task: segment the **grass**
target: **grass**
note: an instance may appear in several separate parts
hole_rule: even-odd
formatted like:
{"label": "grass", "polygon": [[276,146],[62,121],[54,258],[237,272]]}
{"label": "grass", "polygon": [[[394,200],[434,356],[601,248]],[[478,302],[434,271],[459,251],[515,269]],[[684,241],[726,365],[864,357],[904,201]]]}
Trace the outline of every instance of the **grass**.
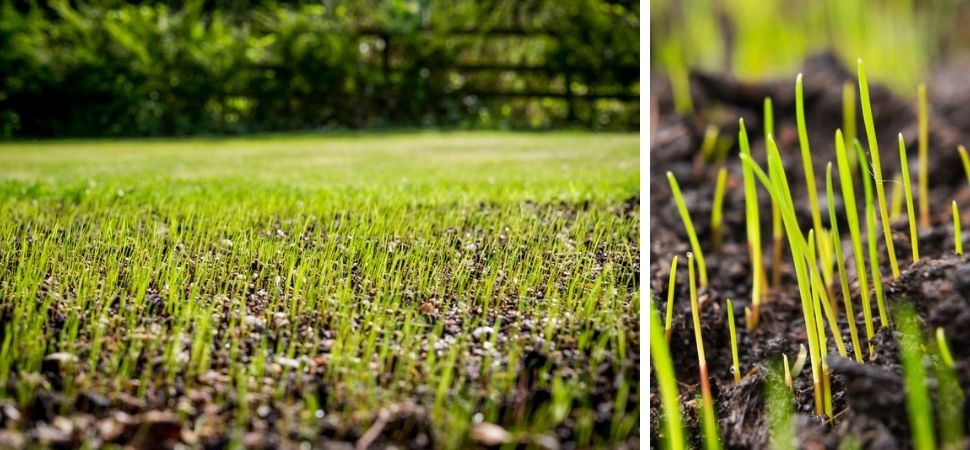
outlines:
{"label": "grass", "polygon": [[720,449],[717,420],[715,413],[712,394],[710,387],[710,378],[704,349],[697,292],[697,286],[695,272],[695,259],[689,252],[688,257],[688,264],[689,284],[691,307],[700,379],[702,409],[700,415],[702,424],[705,448],[709,450],[715,450]]}
{"label": "grass", "polygon": [[684,200],[678,183],[672,172],[668,171],[667,176],[668,182],[686,233],[690,242],[692,252],[696,255],[694,258],[696,262],[700,280],[700,288],[705,289],[708,284],[708,279],[706,265],[704,261],[703,253],[688,209]]}
{"label": "grass", "polygon": [[867,277],[865,267],[865,257],[863,251],[858,209],[856,205],[856,195],[845,141],[841,131],[837,129],[835,137],[836,156],[846,219],[849,229],[857,275],[866,331],[868,349],[870,355],[874,353],[872,341],[875,334],[871,309]]}
{"label": "grass", "polygon": [[954,368],[954,361],[947,342],[943,328],[937,328],[935,333],[935,345],[933,354],[938,357],[933,366],[934,372],[937,382],[937,399],[939,423],[939,436],[940,448],[952,450],[961,448],[963,441],[964,415],[963,411],[964,395]]}
{"label": "grass", "polygon": [[[873,172],[874,179],[884,237],[893,278],[898,278],[900,274],[894,248],[885,193],[880,154],[874,127],[872,111],[869,96],[868,83],[863,61],[858,59],[858,78],[864,123],[866,131],[869,149],[870,166]],[[882,323],[885,327],[885,319]]]}
{"label": "grass", "polygon": [[676,281],[676,277],[678,261],[678,256],[676,255],[671,259],[670,272],[668,283],[668,291],[666,307],[666,314],[664,328],[664,333],[665,339],[669,342],[672,331],[672,324],[674,308]]}
{"label": "grass", "polygon": [[778,203],[786,231],[793,261],[809,346],[816,414],[824,415],[824,401],[825,393],[820,370],[820,346],[812,293],[812,280],[807,267],[807,245],[799,227],[789,186],[779,151],[773,138],[768,138],[767,146],[769,174],[767,174],[747,155],[741,154],[742,163],[748,165],[766,188],[774,201]]}
{"label": "grass", "polygon": [[710,220],[711,240],[712,247],[716,249],[720,248],[722,237],[723,205],[728,172],[726,166],[720,168],[717,175],[714,196],[712,202],[712,211]]}
{"label": "grass", "polygon": [[966,148],[962,145],[958,145],[958,152],[960,156],[963,168],[969,184],[970,182],[970,155],[968,155]]}
{"label": "grass", "polygon": [[919,224],[924,227],[930,227],[929,188],[928,190],[929,177],[928,137],[929,113],[926,83],[920,83],[917,90],[918,116],[918,187],[919,209]]}
{"label": "grass", "polygon": [[923,362],[924,353],[921,348],[922,339],[916,315],[911,305],[903,303],[896,307],[896,313],[894,317],[899,333],[899,345],[906,391],[907,409],[913,442],[913,448],[919,450],[931,450],[936,448],[935,440],[933,432],[933,413],[926,381],[927,379]]}
{"label": "grass", "polygon": [[[852,82],[847,81],[843,83],[842,89],[843,129],[846,142],[853,142],[856,138],[856,129],[857,121],[855,100],[856,102],[856,93],[855,88]],[[854,155],[850,155],[850,161],[853,173],[855,173],[857,168],[856,166],[857,162]]]}
{"label": "grass", "polygon": [[781,370],[777,362],[771,365],[766,378],[765,387],[765,408],[771,434],[770,441],[772,448],[780,450],[794,450],[796,446],[796,429],[794,419],[793,395],[791,389],[791,376],[788,364],[787,355],[783,355],[783,365],[784,375],[780,374]]}
{"label": "grass", "polygon": [[[765,284],[763,267],[763,256],[761,243],[760,222],[760,216],[755,177],[750,167],[744,163],[742,167],[742,174],[744,190],[745,205],[746,234],[752,265],[752,285],[751,310],[746,319],[749,328],[757,328],[760,313],[760,305],[763,297],[762,289]],[[739,122],[739,145],[741,154],[751,158],[751,153],[746,129],[742,118]],[[766,117],[770,117],[770,100],[766,99],[765,103],[766,111]],[[770,119],[766,119],[766,123],[770,124]]]}
{"label": "grass", "polygon": [[[862,175],[865,197],[865,212],[867,231],[867,238],[869,261],[869,267],[871,271],[872,285],[876,297],[877,305],[880,321],[880,326],[884,328],[889,326],[888,316],[885,305],[882,276],[880,268],[878,248],[878,233],[876,229],[876,216],[872,188],[873,180],[868,173],[863,173]],[[855,147],[859,160],[869,164],[858,140],[856,140]]]}
{"label": "grass", "polygon": [[[862,352],[857,330],[854,309],[852,305],[850,288],[848,282],[848,277],[842,251],[841,240],[838,227],[838,222],[833,199],[835,199],[832,178],[832,163],[828,162],[826,169],[826,189],[829,217],[832,228],[831,234],[837,265],[844,306],[849,327],[851,341],[853,346],[854,356],[857,362],[862,363]],[[837,136],[838,140],[842,136]]]}
{"label": "grass", "polygon": [[939,353],[942,360],[947,366],[952,368],[954,365],[954,360],[945,336],[944,328],[938,327],[935,333],[935,337]]}
{"label": "grass", "polygon": [[954,250],[957,255],[963,255],[963,242],[960,215],[957,203],[954,199],[951,204],[952,208],[954,243]]}
{"label": "grass", "polygon": [[[366,430],[381,408],[415,400],[433,418],[436,444],[444,448],[466,448],[473,415],[522,435],[548,433],[569,417],[580,446],[604,446],[632,435],[626,424],[607,436],[594,429],[596,366],[611,364],[627,392],[640,392],[631,349],[637,348],[639,297],[636,279],[639,219],[621,212],[621,204],[639,194],[638,139],[636,135],[457,133],[265,137],[251,139],[42,142],[0,144],[0,202],[5,213],[0,228],[0,265],[9,273],[0,284],[0,311],[6,324],[0,358],[0,395],[24,405],[45,390],[21,375],[39,372],[44,356],[65,351],[76,358],[64,376],[66,405],[80,392],[102,393],[114,402],[116,392],[166,399],[176,383],[184,390],[213,388],[213,380],[228,380],[213,401],[228,407],[214,427],[237,439],[245,429],[249,413],[265,402],[285,417],[272,426],[316,430],[323,415]],[[548,355],[564,345],[575,345],[578,361],[552,360],[535,368],[537,385],[557,392],[548,407],[518,416],[505,416],[503,404],[514,392],[531,349]],[[618,424],[637,423],[639,403],[632,399],[611,421]]]}
{"label": "grass", "polygon": [[737,335],[735,325],[735,317],[733,303],[730,299],[727,299],[726,306],[727,304],[727,309],[729,328],[732,359],[732,372],[734,377],[734,381],[736,385],[740,383],[741,379],[741,374],[739,365],[738,348]]}
{"label": "grass", "polygon": [[[793,368],[788,366],[788,354],[766,378],[766,407],[774,448],[789,448],[795,444],[791,420],[793,377],[798,377],[808,355],[811,362],[815,411],[817,415],[835,420],[843,413],[834,411],[832,388],[827,358],[832,342],[841,358],[848,358],[848,350],[841,335],[839,311],[832,286],[827,286],[823,270],[831,261],[836,267],[856,362],[864,363],[851,297],[848,272],[840,234],[831,161],[825,168],[825,185],[830,229],[822,228],[820,219],[812,217],[813,226],[802,231],[781,153],[772,135],[771,102],[766,98],[765,105],[767,172],[753,159],[744,122],[740,120],[738,138],[745,192],[746,228],[752,267],[752,294],[766,285],[759,281],[760,233],[760,217],[757,188],[759,183],[766,190],[783,226],[792,257],[791,261],[803,315],[808,351],[802,346]],[[835,132],[836,156],[842,193],[863,308],[870,359],[874,356],[874,327],[869,295],[870,285],[875,295],[882,327],[890,327],[890,312],[887,307],[879,258],[877,221],[881,221],[891,264],[896,267],[883,186],[886,180],[882,177],[864,68],[859,62],[859,88],[870,151],[868,156],[857,138],[852,141],[853,149],[849,150],[841,129]],[[905,384],[907,407],[914,449],[945,448],[960,448],[963,441],[963,394],[954,371],[954,362],[942,329],[937,329],[935,342],[923,340],[914,309],[904,301],[897,301],[892,308],[892,322],[896,327]],[[914,263],[920,259],[918,236],[920,221],[914,200],[906,144],[900,133],[897,137],[901,170],[894,182],[894,208],[899,216],[905,203]],[[704,352],[692,256],[689,254],[691,301],[700,376],[702,410],[698,415],[707,436],[719,431],[707,421],[713,421],[707,365]],[[814,183],[801,100],[801,79],[796,80],[796,107],[803,163],[812,215],[819,214],[817,202],[813,200]],[[733,301],[727,299],[728,327],[734,384],[741,382]],[[920,179],[927,178],[923,172],[928,109],[925,104],[925,86],[920,86]],[[957,202],[952,201],[955,252],[962,255],[962,231]],[[864,210],[857,207],[851,155],[855,156],[863,186]],[[686,212],[676,181],[668,171],[675,198],[683,218]],[[859,215],[864,216],[868,249],[863,249]],[[935,424],[930,389],[934,389],[939,425]],[[860,445],[851,434],[845,436],[846,448]],[[960,153],[970,172],[970,158],[961,146]],[[760,301],[760,295],[755,294],[751,304]],[[831,249],[833,255],[823,256],[826,248]],[[844,100],[853,98],[843,90]],[[689,223],[685,218],[685,227],[691,235]],[[714,439],[706,438],[704,442],[710,446]],[[828,340],[826,322],[832,339]],[[926,375],[930,366],[933,377]]]}
{"label": "grass", "polygon": [[[813,228],[817,234],[823,233],[822,225],[811,153],[805,121],[803,85],[803,77],[800,72],[796,78],[795,90],[796,108],[796,120],[803,167]],[[832,267],[828,240],[821,238],[818,242],[818,255],[822,261],[822,273],[823,279],[828,286],[832,278]]]}
{"label": "grass", "polygon": [[652,302],[649,302],[649,314],[651,322],[650,341],[651,360],[653,361],[653,368],[656,378],[664,413],[663,420],[666,432],[664,439],[666,450],[682,450],[686,447],[682,422],[676,376],[667,342],[667,338],[661,334],[659,318]]}
{"label": "grass", "polygon": [[919,260],[918,239],[918,225],[914,208],[912,190],[908,162],[907,163],[906,149],[902,134],[898,134],[899,152],[902,176],[902,183],[904,191],[911,238],[912,256],[914,264]]}

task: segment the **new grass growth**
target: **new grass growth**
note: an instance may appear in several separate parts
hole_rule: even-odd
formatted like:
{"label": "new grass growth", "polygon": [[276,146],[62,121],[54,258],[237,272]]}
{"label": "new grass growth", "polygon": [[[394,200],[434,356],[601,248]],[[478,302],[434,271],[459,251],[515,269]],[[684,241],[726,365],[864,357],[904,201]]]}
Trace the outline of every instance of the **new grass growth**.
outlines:
{"label": "new grass growth", "polygon": [[[841,240],[838,227],[838,222],[834,205],[834,192],[832,180],[832,164],[830,161],[826,168],[826,191],[828,202],[828,206],[829,218],[832,229],[831,234],[837,265],[844,306],[846,313],[846,317],[849,327],[851,340],[853,347],[854,356],[857,362],[862,363],[862,350],[859,339],[856,324],[854,309],[852,305],[850,288],[848,282],[848,276],[846,270],[845,261],[843,257]],[[838,134],[837,139],[842,138]]]}
{"label": "new grass growth", "polygon": [[666,432],[664,436],[665,448],[672,450],[682,450],[686,448],[683,431],[677,382],[673,365],[667,342],[669,338],[665,337],[661,332],[661,328],[659,318],[652,302],[648,302],[649,314],[651,323],[650,342],[650,356],[653,363],[653,370],[656,377],[663,413],[663,421]]}
{"label": "new grass growth", "polygon": [[970,157],[967,152],[966,148],[962,145],[958,145],[958,152],[960,156],[963,168],[969,184],[970,182]]}
{"label": "new grass growth", "polygon": [[736,385],[740,383],[741,379],[739,364],[738,350],[737,335],[735,325],[735,317],[733,304],[731,300],[727,298],[727,309],[732,360],[732,372],[734,377],[734,381]]}
{"label": "new grass growth", "polygon": [[[748,165],[743,164],[742,169],[745,203],[746,234],[752,270],[751,305],[750,313],[746,319],[747,326],[752,329],[757,327],[760,315],[760,307],[763,295],[762,291],[764,284],[763,257],[761,243],[760,216],[755,177]],[[739,140],[740,154],[750,158],[751,152],[743,118],[739,122]],[[766,116],[770,116],[770,100],[766,98]],[[770,123],[770,119],[766,119],[766,123]]]}
{"label": "new grass growth", "polygon": [[674,304],[676,285],[676,277],[678,261],[678,257],[676,254],[671,260],[669,280],[668,281],[668,290],[666,308],[666,314],[664,328],[664,336],[668,343],[672,332],[672,324],[674,309]]}
{"label": "new grass growth", "polygon": [[690,215],[683,197],[678,183],[672,172],[668,171],[667,178],[680,216],[692,248],[692,252],[696,255],[695,258],[700,278],[700,289],[706,289],[708,280],[706,266],[700,244],[697,237]]}
{"label": "new grass growth", "polygon": [[870,152],[871,162],[870,166],[873,172],[881,219],[886,246],[893,278],[898,278],[900,274],[894,248],[885,193],[880,154],[874,126],[867,79],[863,62],[859,58],[858,63],[858,79],[863,116]]}
{"label": "new grass growth", "polygon": [[[805,120],[803,86],[803,77],[801,73],[796,78],[796,119],[802,162],[812,219],[813,228],[817,234],[823,232],[820,209],[817,194],[813,165]],[[832,277],[832,268],[829,241],[822,238],[818,243],[818,254],[821,260],[822,276],[827,286],[830,282]]]}
{"label": "new grass growth", "polygon": [[927,92],[925,83],[921,83],[918,87],[918,185],[919,211],[919,222],[922,227],[930,227],[930,216],[928,182],[929,178],[928,141],[928,134],[929,114],[927,96]]}
{"label": "new grass growth", "polygon": [[934,353],[937,357],[933,364],[934,372],[937,382],[937,394],[939,425],[939,440],[941,448],[948,450],[955,450],[963,447],[964,413],[963,409],[964,401],[964,394],[955,371],[953,358],[948,345],[943,328],[937,328],[935,333]]}
{"label": "new grass growth", "polygon": [[701,416],[705,447],[709,450],[716,450],[720,448],[718,435],[717,420],[715,414],[708,369],[704,350],[697,293],[697,285],[695,277],[694,258],[692,254],[688,254],[688,263],[689,283],[691,307],[699,369],[699,376],[701,388],[702,412]]}
{"label": "new grass growth", "polygon": [[953,230],[954,238],[954,250],[957,255],[963,255],[963,242],[960,215],[957,203],[954,199],[952,202]]}
{"label": "new grass growth", "polygon": [[899,153],[902,176],[902,182],[904,190],[911,237],[912,256],[914,264],[919,260],[918,239],[918,230],[917,226],[916,213],[914,209],[912,192],[909,169],[907,160],[905,143],[901,132],[898,136],[899,148]]}
{"label": "new grass growth", "polygon": [[[637,261],[640,219],[636,211],[622,214],[616,206],[640,193],[637,135],[566,133],[397,133],[101,142],[13,142],[0,144],[0,268],[0,308],[5,318],[0,349],[0,398],[4,405],[30,405],[44,397],[59,399],[54,408],[77,405],[84,393],[112,398],[121,391],[173,408],[187,397],[176,393],[198,391],[211,398],[185,426],[218,424],[229,438],[254,431],[278,435],[282,448],[320,440],[321,417],[366,430],[383,409],[412,402],[426,414],[436,449],[469,448],[473,416],[523,434],[542,435],[571,422],[577,448],[612,447],[634,436],[639,413],[639,373],[629,361],[639,344]],[[526,407],[520,415],[506,414],[497,399],[515,398],[527,375],[553,394],[549,409]],[[63,389],[31,381],[52,354],[64,361]],[[616,407],[604,432],[594,424],[602,388]],[[564,337],[582,358],[556,362],[553,350],[565,345]],[[276,418],[257,431],[252,421],[266,405]],[[604,385],[593,369],[606,364],[615,367],[617,376]],[[551,363],[535,365],[531,352],[549,356]]]}
{"label": "new grass growth", "polygon": [[793,258],[803,315],[806,325],[812,369],[816,414],[824,415],[825,394],[822,376],[820,369],[821,358],[819,338],[817,333],[816,316],[813,304],[812,287],[812,278],[807,267],[807,245],[800,229],[795,213],[794,205],[781,157],[773,138],[768,138],[767,144],[769,175],[765,173],[752,159],[742,154],[742,163],[749,165],[773,198],[779,205]]}
{"label": "new grass growth", "polygon": [[[876,230],[876,218],[874,202],[872,191],[872,180],[867,173],[862,173],[862,177],[865,195],[865,213],[868,239],[867,239],[869,259],[869,267],[871,271],[872,283],[876,298],[880,322],[880,326],[884,328],[889,325],[888,314],[886,310],[880,266],[878,256],[878,234]],[[866,162],[866,156],[858,139],[854,144],[860,162]]]}
{"label": "new grass growth", "polygon": [[722,239],[722,230],[723,204],[726,188],[727,176],[728,174],[726,166],[722,166],[719,170],[717,175],[713,200],[712,201],[712,211],[710,220],[711,240],[712,248],[717,249],[720,247]]}
{"label": "new grass growth", "polygon": [[[794,419],[793,395],[791,389],[791,375],[788,365],[787,355],[783,355],[783,363],[774,362],[769,367],[765,382],[765,408],[770,430],[770,440],[771,448],[778,450],[794,450],[796,446],[796,429]],[[783,365],[783,369],[778,367]]]}
{"label": "new grass growth", "polygon": [[899,334],[899,345],[906,391],[907,409],[911,431],[913,438],[913,448],[917,450],[932,450],[936,448],[933,430],[933,413],[926,381],[927,379],[923,362],[922,338],[915,311],[909,303],[903,302],[895,307],[896,312],[894,318]]}
{"label": "new grass growth", "polygon": [[849,153],[846,148],[846,144],[841,131],[837,129],[835,137],[836,155],[842,194],[845,210],[846,219],[849,229],[857,275],[859,283],[861,300],[865,323],[867,343],[870,356],[874,351],[872,340],[875,334],[869,296],[869,285],[867,279],[858,212],[856,204],[856,197],[854,185],[848,158]]}
{"label": "new grass growth", "polygon": [[[781,214],[776,202],[772,199],[772,235],[773,241],[771,286],[775,288],[779,287],[781,282],[781,272],[784,243],[784,233],[782,223]],[[773,107],[771,99],[767,96],[764,101],[764,136],[765,142],[774,135],[774,130]],[[763,258],[759,254],[759,261]],[[747,155],[750,157],[750,150]],[[759,263],[758,267],[762,267]]]}

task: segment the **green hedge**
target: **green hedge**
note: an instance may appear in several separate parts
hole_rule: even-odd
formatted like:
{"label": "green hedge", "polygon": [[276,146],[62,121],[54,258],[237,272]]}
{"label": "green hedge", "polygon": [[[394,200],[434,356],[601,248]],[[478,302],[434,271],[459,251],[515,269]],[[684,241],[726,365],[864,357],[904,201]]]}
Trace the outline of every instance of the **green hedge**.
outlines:
{"label": "green hedge", "polygon": [[[639,64],[639,3],[590,0],[564,2],[387,0],[355,2],[185,2],[173,7],[163,3],[82,2],[54,1],[41,5],[6,0],[0,12],[0,136],[152,136],[393,126],[526,127],[584,126],[627,130],[638,126],[636,101],[574,100],[571,113],[566,98],[500,97],[487,94],[504,91],[526,92],[565,91],[564,70],[570,69],[570,88],[577,96],[585,92],[637,94],[639,87],[635,69]],[[508,65],[527,65],[539,69],[523,72],[506,71]]]}

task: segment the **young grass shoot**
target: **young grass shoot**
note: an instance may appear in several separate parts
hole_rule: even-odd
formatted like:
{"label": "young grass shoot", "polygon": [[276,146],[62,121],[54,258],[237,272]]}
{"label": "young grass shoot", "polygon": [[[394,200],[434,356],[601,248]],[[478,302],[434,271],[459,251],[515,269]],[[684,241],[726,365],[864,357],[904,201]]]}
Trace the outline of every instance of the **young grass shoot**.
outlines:
{"label": "young grass shoot", "polygon": [[898,278],[900,274],[894,248],[885,193],[880,154],[873,121],[872,110],[870,102],[868,83],[863,62],[859,58],[858,63],[858,77],[863,116],[870,152],[871,162],[870,166],[873,172],[881,219],[886,246],[893,278]]}

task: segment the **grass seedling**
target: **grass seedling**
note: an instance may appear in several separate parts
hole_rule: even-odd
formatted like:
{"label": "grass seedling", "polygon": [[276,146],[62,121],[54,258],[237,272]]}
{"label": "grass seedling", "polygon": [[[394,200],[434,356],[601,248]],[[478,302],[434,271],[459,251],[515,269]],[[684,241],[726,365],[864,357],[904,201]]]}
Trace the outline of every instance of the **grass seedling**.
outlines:
{"label": "grass seedling", "polygon": [[[868,236],[869,264],[871,273],[873,288],[876,297],[881,327],[888,327],[888,318],[885,306],[881,272],[878,257],[878,234],[875,227],[876,220],[875,209],[873,205],[872,180],[867,173],[863,173],[862,177],[865,194],[865,208],[867,232]],[[858,140],[855,143],[856,151],[860,162],[866,162],[866,157]]]}
{"label": "grass seedling", "polygon": [[[803,90],[803,77],[800,73],[796,79],[796,118],[802,161],[812,218],[812,222],[814,230],[822,230],[821,216],[817,194],[813,165],[805,120]],[[828,242],[818,242],[819,257],[822,261],[822,275],[827,286],[832,278],[832,268]]]}
{"label": "grass seedling", "polygon": [[916,216],[914,208],[909,169],[907,160],[905,144],[901,132],[898,136],[900,161],[902,176],[902,182],[904,190],[911,237],[913,264],[919,260],[918,239],[918,234]]}
{"label": "grass seedling", "polygon": [[806,264],[806,243],[799,227],[790,190],[781,157],[773,138],[768,138],[767,143],[769,174],[765,174],[754,161],[745,155],[741,156],[743,164],[748,164],[768,190],[770,194],[779,205],[791,249],[796,276],[809,345],[811,359],[816,412],[820,415],[824,414],[822,381],[819,374],[820,353],[814,309],[812,305],[812,282]]}
{"label": "grass seedling", "polygon": [[870,151],[871,165],[875,180],[876,192],[878,198],[884,237],[892,273],[894,279],[899,277],[900,273],[896,259],[892,237],[884,187],[884,182],[881,165],[881,161],[877,138],[875,133],[869,94],[868,84],[863,62],[860,57],[858,61],[858,77],[863,117]]}
{"label": "grass seedling", "polygon": [[721,230],[722,220],[723,204],[726,187],[727,176],[728,174],[726,166],[722,166],[718,172],[712,204],[712,211],[710,221],[711,239],[712,247],[716,249],[720,247],[722,236]]}
{"label": "grass seedling", "polygon": [[659,318],[652,302],[648,302],[651,324],[650,347],[654,371],[664,413],[663,420],[666,431],[665,440],[667,449],[674,450],[682,450],[686,448],[683,431],[679,397],[673,364],[670,354],[666,337],[661,335]]}
{"label": "grass seedling", "polygon": [[706,126],[704,137],[701,144],[700,153],[701,159],[704,161],[710,161],[714,159],[716,151],[718,139],[720,131],[718,127],[714,124]]}
{"label": "grass seedling", "polygon": [[679,185],[672,172],[668,171],[667,176],[670,187],[692,249],[692,253],[696,254],[697,267],[700,278],[700,289],[706,289],[708,280],[706,268],[703,255],[689,212],[683,199]]}
{"label": "grass seedling", "polygon": [[730,340],[732,355],[732,360],[733,364],[732,368],[735,385],[739,384],[741,379],[739,367],[739,363],[737,343],[737,337],[735,325],[735,315],[732,301],[727,298],[727,310],[730,336]]}
{"label": "grass seedling", "polygon": [[[779,287],[781,282],[781,262],[783,254],[784,236],[781,215],[780,211],[776,202],[772,199],[772,224],[773,252],[771,286],[775,288]],[[764,121],[765,125],[764,134],[765,142],[774,135],[773,106],[770,98],[765,98],[764,105]],[[760,227],[758,232],[760,236]],[[750,150],[748,154],[750,158]]]}
{"label": "grass seedling", "polygon": [[921,226],[926,227],[930,225],[929,201],[928,186],[928,126],[929,118],[926,85],[922,82],[918,87],[918,186],[919,208],[919,222]]}
{"label": "grass seedling", "polygon": [[726,134],[718,137],[714,154],[713,163],[720,164],[724,162],[734,143],[731,136]]}
{"label": "grass seedling", "polygon": [[868,285],[865,267],[865,263],[854,187],[845,142],[841,131],[837,129],[835,139],[836,153],[843,201],[852,244],[853,252],[860,289],[860,294],[864,317],[869,355],[873,354],[872,340],[874,336],[874,329],[871,310]]}
{"label": "grass seedling", "polygon": [[675,255],[671,261],[670,272],[668,284],[668,289],[664,330],[664,336],[667,342],[669,342],[672,331],[672,323],[674,308],[673,308],[675,296],[676,280],[676,276],[678,261],[678,256]]}
{"label": "grass seedling", "polygon": [[951,450],[963,448],[963,436],[964,416],[963,412],[964,394],[961,388],[953,366],[953,360],[942,328],[937,328],[935,335],[935,352],[939,360],[933,364],[937,382],[938,415],[940,423],[939,433],[941,448]]}
{"label": "grass seedling", "polygon": [[904,192],[901,175],[896,175],[892,180],[891,184],[892,188],[890,195],[890,212],[889,216],[891,222],[895,222],[899,218],[902,213],[904,202]]}
{"label": "grass seedling", "polygon": [[852,305],[847,273],[843,256],[841,242],[834,205],[834,193],[832,179],[832,165],[830,161],[826,168],[826,190],[829,216],[831,227],[831,236],[837,264],[844,305],[852,343],[854,355],[857,362],[862,363],[862,353],[855,320],[855,314]]}
{"label": "grass seedling", "polygon": [[772,202],[772,235],[773,243],[772,276],[772,286],[776,289],[781,286],[781,278],[782,260],[784,252],[784,230],[782,222],[780,209],[776,203]]}
{"label": "grass seedling", "polygon": [[945,336],[945,332],[942,327],[938,327],[935,333],[935,337],[939,353],[942,360],[947,366],[952,367],[954,366],[954,360],[951,353]]}
{"label": "grass seedling", "polygon": [[[851,82],[847,81],[842,85],[843,117],[843,126],[846,142],[852,142],[856,137],[856,128],[857,122],[855,102],[855,88]],[[850,154],[849,160],[853,174],[856,170],[857,160],[854,154]]]}
{"label": "grass seedling", "polygon": [[[814,230],[810,230],[808,236],[808,242],[806,246],[807,262],[811,275],[812,283],[812,304],[817,331],[819,350],[824,415],[831,418],[833,411],[830,382],[830,372],[827,361],[828,345],[824,327],[825,317],[829,320],[830,330],[835,339],[840,356],[846,358],[846,350],[840,334],[836,318],[833,313],[828,300],[825,296],[826,291],[823,285],[817,268],[814,250],[815,239]],[[825,313],[823,318],[823,308]]]}
{"label": "grass seedling", "polygon": [[695,340],[698,358],[699,372],[703,410],[703,427],[705,447],[709,450],[717,450],[719,446],[718,430],[711,391],[707,365],[704,350],[702,335],[694,267],[694,259],[692,254],[688,254],[688,262],[689,284],[692,316],[695,333]]}
{"label": "grass seedling", "polygon": [[783,356],[784,378],[780,375],[777,360],[772,365],[767,374],[765,386],[765,406],[771,434],[770,439],[770,447],[777,450],[794,450],[796,446],[796,431],[793,419],[794,414],[791,377],[788,367],[787,356]]}
{"label": "grass seedling", "polygon": [[966,148],[962,145],[958,145],[958,150],[964,170],[966,177],[970,183],[970,157],[967,152]]}
{"label": "grass seedling", "polygon": [[953,226],[954,234],[954,249],[956,254],[962,256],[963,254],[963,244],[962,237],[961,224],[958,206],[955,200],[952,203]]}
{"label": "grass seedling", "polygon": [[[752,270],[752,288],[751,309],[746,318],[747,326],[752,329],[757,327],[760,313],[760,306],[762,298],[762,289],[764,285],[763,258],[760,235],[760,217],[755,178],[750,167],[742,163],[742,174],[744,189],[746,218],[746,231]],[[751,153],[743,118],[739,122],[739,141],[740,153],[750,158]],[[770,99],[766,99],[766,114],[770,114]],[[766,119],[769,124],[770,119]]]}
{"label": "grass seedling", "polygon": [[788,358],[786,353],[783,355],[784,373],[784,380],[789,389],[793,389],[793,380]]}
{"label": "grass seedling", "polygon": [[922,340],[915,312],[910,304],[903,303],[896,307],[895,321],[900,334],[899,345],[905,383],[907,403],[907,409],[913,441],[913,448],[917,450],[931,450],[936,448],[933,432],[933,418],[923,361]]}
{"label": "grass seedling", "polygon": [[671,84],[671,88],[675,109],[679,115],[686,116],[693,112],[693,106],[688,63],[685,59],[684,52],[681,44],[676,42],[671,42],[662,47],[660,51],[660,56],[666,63],[668,77]]}
{"label": "grass seedling", "polygon": [[770,97],[766,97],[763,102],[763,120],[764,134],[766,139],[770,136],[774,135],[773,105]]}
{"label": "grass seedling", "polygon": [[[837,316],[827,296],[827,291],[822,283],[820,272],[814,263],[817,261],[815,257],[813,246],[809,246],[807,250],[807,262],[812,280],[814,308],[817,320],[816,321],[819,326],[819,338],[824,341],[825,338],[824,327],[825,320],[828,320],[830,330],[834,338],[839,355],[844,358],[848,356],[837,320]],[[809,230],[808,244],[814,244],[815,239],[814,230]],[[825,362],[823,358],[823,366]]]}

